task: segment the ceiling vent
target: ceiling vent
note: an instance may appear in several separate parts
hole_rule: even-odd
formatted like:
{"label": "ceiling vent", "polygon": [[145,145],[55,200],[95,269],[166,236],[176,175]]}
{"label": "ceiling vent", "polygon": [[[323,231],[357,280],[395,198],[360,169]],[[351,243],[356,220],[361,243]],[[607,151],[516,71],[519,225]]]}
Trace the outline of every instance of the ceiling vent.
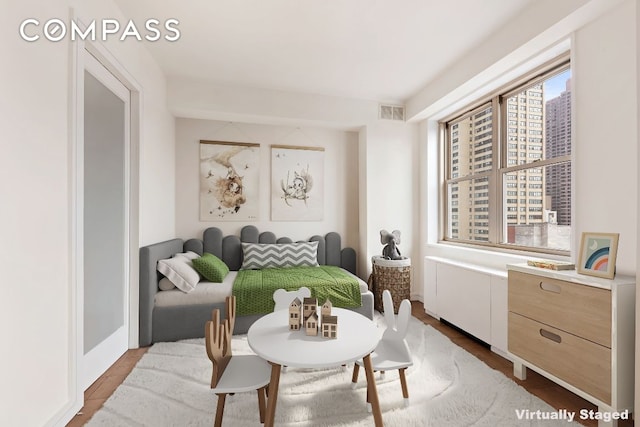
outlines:
{"label": "ceiling vent", "polygon": [[405,110],[404,106],[384,104],[380,104],[379,109],[379,118],[385,120],[405,121]]}

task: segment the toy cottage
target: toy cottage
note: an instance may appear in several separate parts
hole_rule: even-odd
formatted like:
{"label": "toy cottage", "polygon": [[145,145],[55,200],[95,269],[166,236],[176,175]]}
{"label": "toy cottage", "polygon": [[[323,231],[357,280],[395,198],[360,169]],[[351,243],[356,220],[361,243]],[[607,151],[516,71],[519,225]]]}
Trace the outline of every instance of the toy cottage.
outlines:
{"label": "toy cottage", "polygon": [[322,326],[321,324],[322,331],[322,338],[330,338],[334,339],[337,338],[337,316],[327,315],[322,315]]}
{"label": "toy cottage", "polygon": [[305,320],[305,322],[306,334],[310,336],[317,336],[318,332],[318,316],[314,310]]}
{"label": "toy cottage", "polygon": [[321,315],[323,316],[327,315],[331,315],[332,305],[331,301],[327,298],[321,308]]}
{"label": "toy cottage", "polygon": [[291,303],[289,307],[289,330],[299,330],[302,322],[302,303],[299,298],[296,297]]}
{"label": "toy cottage", "polygon": [[303,319],[307,319],[311,314],[316,312],[317,308],[317,298],[310,297],[306,297],[303,301]]}

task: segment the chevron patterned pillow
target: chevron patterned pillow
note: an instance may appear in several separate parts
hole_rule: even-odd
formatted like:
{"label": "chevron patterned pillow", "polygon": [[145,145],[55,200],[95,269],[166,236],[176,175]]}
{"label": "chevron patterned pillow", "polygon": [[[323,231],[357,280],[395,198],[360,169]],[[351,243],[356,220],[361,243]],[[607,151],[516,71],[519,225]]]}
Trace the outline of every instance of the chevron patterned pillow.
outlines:
{"label": "chevron patterned pillow", "polygon": [[305,266],[318,266],[317,255],[318,241],[313,242],[304,242],[280,244],[266,244],[242,243],[243,253],[244,257],[241,269],[245,270],[252,269],[277,268]]}

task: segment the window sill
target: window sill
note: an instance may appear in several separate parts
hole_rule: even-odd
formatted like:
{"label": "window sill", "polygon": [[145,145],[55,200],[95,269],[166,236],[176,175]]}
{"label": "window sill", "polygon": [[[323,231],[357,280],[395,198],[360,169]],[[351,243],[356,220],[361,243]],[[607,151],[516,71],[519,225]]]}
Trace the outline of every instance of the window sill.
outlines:
{"label": "window sill", "polygon": [[488,274],[493,276],[497,276],[507,278],[507,272],[506,267],[503,269],[497,269],[488,267],[474,263],[465,262],[434,256],[426,256],[425,259],[435,262],[449,265],[469,270],[476,272]]}
{"label": "window sill", "polygon": [[525,263],[529,260],[533,259],[540,260],[549,260],[565,262],[571,262],[569,257],[560,256],[535,252],[517,251],[491,247],[483,248],[463,244],[447,242],[438,242],[440,243],[427,244],[425,248],[425,257],[433,257],[438,258],[442,262],[457,263],[462,266],[467,265],[476,269],[485,269],[494,272],[503,272],[506,274],[506,265],[510,264]]}

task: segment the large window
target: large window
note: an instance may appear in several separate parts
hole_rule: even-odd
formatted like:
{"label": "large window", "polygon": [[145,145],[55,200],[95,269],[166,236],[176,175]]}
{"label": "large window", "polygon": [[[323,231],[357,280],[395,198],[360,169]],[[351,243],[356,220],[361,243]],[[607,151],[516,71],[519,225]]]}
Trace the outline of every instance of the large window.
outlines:
{"label": "large window", "polygon": [[452,118],[441,123],[446,161],[444,211],[446,219],[445,240],[481,245],[487,245],[555,253],[567,253],[570,248],[571,223],[571,71],[567,60],[559,64],[557,60],[555,65],[525,76],[499,94],[478,103]]}

